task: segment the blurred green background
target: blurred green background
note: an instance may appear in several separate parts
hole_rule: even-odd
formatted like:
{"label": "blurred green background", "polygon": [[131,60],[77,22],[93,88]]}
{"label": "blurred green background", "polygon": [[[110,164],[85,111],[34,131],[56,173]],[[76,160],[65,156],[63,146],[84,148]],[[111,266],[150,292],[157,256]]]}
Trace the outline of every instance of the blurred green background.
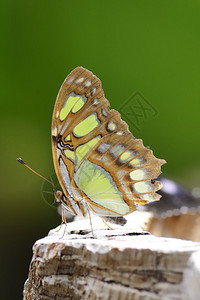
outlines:
{"label": "blurred green background", "polygon": [[24,281],[27,277],[28,269],[32,253],[32,245],[38,239],[46,235],[49,230],[60,223],[60,219],[55,208],[48,206],[42,198],[41,191],[43,180],[33,174],[16,162],[16,157],[21,157],[35,169],[47,177],[54,172],[51,150],[50,132],[52,112],[56,96],[62,82],[71,70],[80,65],[89,69],[101,79],[106,96],[113,108],[118,109],[136,91],[140,91],[158,111],[156,117],[150,116],[147,120],[141,119],[139,132],[135,132],[131,123],[130,129],[136,137],[142,137],[145,145],[151,147],[157,157],[166,159],[168,163],[162,169],[165,176],[172,178],[189,187],[199,186],[200,164],[199,152],[200,146],[199,132],[200,94],[200,1],[140,1],[75,1],[59,0],[27,1],[1,0],[1,7],[1,95],[0,126],[2,135],[0,152],[1,162],[1,252],[1,299],[21,299]]}

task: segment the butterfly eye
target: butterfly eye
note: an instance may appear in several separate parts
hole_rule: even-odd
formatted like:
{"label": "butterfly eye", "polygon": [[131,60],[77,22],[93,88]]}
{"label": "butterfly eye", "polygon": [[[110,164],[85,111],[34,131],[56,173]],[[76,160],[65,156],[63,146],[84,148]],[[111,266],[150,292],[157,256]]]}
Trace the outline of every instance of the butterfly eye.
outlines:
{"label": "butterfly eye", "polygon": [[61,191],[56,191],[54,192],[55,198],[55,202],[59,204],[60,203],[61,203],[63,195],[63,192]]}

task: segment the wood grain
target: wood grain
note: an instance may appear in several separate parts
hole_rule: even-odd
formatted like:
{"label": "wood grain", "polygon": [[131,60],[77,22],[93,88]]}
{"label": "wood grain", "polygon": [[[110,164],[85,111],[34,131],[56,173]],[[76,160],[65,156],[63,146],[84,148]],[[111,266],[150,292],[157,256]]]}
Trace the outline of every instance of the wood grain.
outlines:
{"label": "wood grain", "polygon": [[[29,275],[24,288],[24,300],[81,299],[99,299],[106,300],[119,299],[126,300],[134,299],[141,300],[156,299],[173,300],[182,299],[187,300],[186,296],[193,283],[191,275],[192,266],[187,265],[191,255],[200,250],[200,243],[178,239],[157,237],[151,235],[141,230],[134,231],[127,227],[117,227],[113,230],[98,229],[94,228],[95,239],[88,231],[85,219],[69,224],[68,231],[62,238],[64,227],[58,232],[51,230],[48,236],[37,241],[33,248],[33,256],[29,270]],[[198,299],[200,292],[200,284],[198,284],[195,291],[197,298],[190,299]],[[189,286],[187,278],[191,278]],[[190,271],[188,274],[188,267]]]}

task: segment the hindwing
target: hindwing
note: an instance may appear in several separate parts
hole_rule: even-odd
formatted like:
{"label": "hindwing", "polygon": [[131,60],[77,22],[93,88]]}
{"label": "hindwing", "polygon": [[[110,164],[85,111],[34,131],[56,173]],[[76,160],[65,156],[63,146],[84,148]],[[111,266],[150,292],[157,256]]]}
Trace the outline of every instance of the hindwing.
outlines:
{"label": "hindwing", "polygon": [[159,182],[154,180],[161,173],[160,167],[166,161],[155,158],[151,150],[145,147],[141,139],[136,139],[130,132],[126,123],[122,121],[119,113],[113,109],[109,109],[110,104],[104,96],[100,80],[89,71],[81,67],[76,67],[67,77],[63,83],[58,94],[54,108],[52,124],[52,143],[53,157],[56,173],[62,188],[66,197],[66,203],[71,209],[76,214],[79,207],[84,215],[85,211],[83,201],[87,203],[93,211],[102,216],[108,216],[125,215],[135,210],[137,204],[143,204],[160,199],[160,195],[155,193],[163,186]]}

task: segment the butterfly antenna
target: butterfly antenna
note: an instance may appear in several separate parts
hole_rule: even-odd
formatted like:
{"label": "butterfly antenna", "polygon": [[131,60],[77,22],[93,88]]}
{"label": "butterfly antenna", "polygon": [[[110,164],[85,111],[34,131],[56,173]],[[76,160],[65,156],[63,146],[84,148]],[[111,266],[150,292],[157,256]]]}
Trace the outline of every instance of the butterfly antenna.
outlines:
{"label": "butterfly antenna", "polygon": [[48,182],[54,187],[56,186],[50,181],[35,171],[28,165],[20,158],[15,159],[20,163],[26,167],[34,173]]}

